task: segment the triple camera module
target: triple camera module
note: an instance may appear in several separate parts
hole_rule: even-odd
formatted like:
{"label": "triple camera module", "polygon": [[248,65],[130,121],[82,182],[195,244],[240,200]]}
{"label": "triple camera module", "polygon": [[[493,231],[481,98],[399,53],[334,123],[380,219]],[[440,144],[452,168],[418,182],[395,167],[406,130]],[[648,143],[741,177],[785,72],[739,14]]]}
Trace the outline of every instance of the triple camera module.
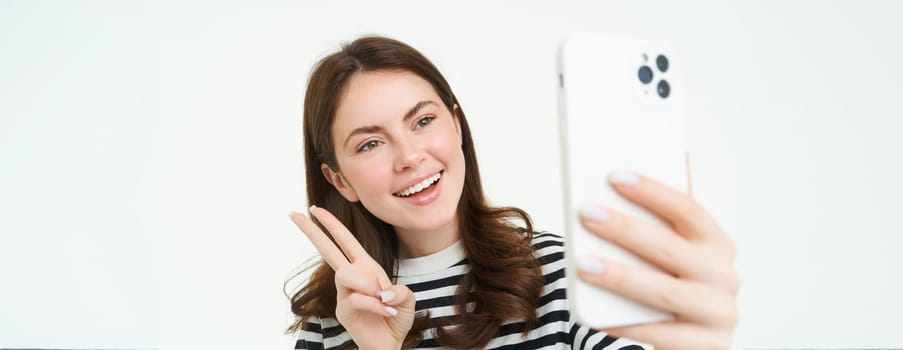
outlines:
{"label": "triple camera module", "polygon": [[[641,83],[646,84],[650,84],[654,79],[654,71],[646,63],[639,68],[638,77]],[[670,94],[670,84],[664,79],[660,79],[656,85],[657,94],[662,98],[667,98]],[[659,54],[655,60],[655,66],[660,73],[666,73],[669,67],[669,62],[666,56]],[[644,62],[648,62],[648,57],[644,54]]]}

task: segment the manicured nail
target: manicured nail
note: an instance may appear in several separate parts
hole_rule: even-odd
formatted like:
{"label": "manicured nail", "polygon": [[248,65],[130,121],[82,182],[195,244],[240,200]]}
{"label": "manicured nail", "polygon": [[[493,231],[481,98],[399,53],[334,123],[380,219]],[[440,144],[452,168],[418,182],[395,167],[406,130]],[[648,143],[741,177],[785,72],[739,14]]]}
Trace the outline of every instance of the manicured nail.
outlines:
{"label": "manicured nail", "polygon": [[578,260],[578,269],[584,272],[592,274],[600,274],[604,271],[604,267],[602,263],[598,260],[593,258],[587,257],[583,257]]}
{"label": "manicured nail", "polygon": [[398,311],[394,308],[390,306],[386,306],[385,308],[386,312],[390,314],[393,317],[397,315],[398,313]]}
{"label": "manicured nail", "polygon": [[315,205],[311,205],[309,209],[310,213],[311,212],[316,208],[318,207]]}
{"label": "manicured nail", "polygon": [[602,223],[606,222],[609,218],[608,212],[603,208],[593,205],[584,205],[580,210],[580,215],[597,222]]}
{"label": "manicured nail", "polygon": [[291,211],[288,213],[288,217],[291,219],[296,212],[295,211]]}
{"label": "manicured nail", "polygon": [[378,293],[380,298],[382,302],[389,302],[395,299],[396,296],[394,292],[389,290],[385,290]]}
{"label": "manicured nail", "polygon": [[622,185],[631,186],[636,185],[639,181],[639,177],[634,172],[630,171],[615,171],[609,174],[608,179],[612,183]]}

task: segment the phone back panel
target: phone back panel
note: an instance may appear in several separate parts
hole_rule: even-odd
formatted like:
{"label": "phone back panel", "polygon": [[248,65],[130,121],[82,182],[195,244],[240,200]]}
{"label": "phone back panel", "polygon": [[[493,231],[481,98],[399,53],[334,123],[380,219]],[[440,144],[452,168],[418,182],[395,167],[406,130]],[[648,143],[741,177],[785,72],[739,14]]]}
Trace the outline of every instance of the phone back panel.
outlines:
{"label": "phone back panel", "polygon": [[[559,51],[560,95],[560,115],[564,168],[565,204],[567,228],[566,253],[568,257],[569,299],[572,314],[578,322],[595,327],[611,327],[670,319],[672,315],[629,300],[616,294],[585,283],[577,277],[575,267],[578,257],[596,256],[647,269],[656,269],[639,258],[585,230],[579,222],[578,211],[584,205],[599,205],[615,209],[638,219],[666,225],[654,215],[617,195],[607,182],[607,176],[615,170],[632,170],[651,177],[683,192],[688,188],[684,118],[680,102],[682,91],[677,69],[680,63],[666,45],[649,41],[625,38],[579,35],[567,39]],[[669,63],[664,71],[656,63],[658,55],[664,55]],[[658,86],[663,79],[668,86],[667,97],[660,96]],[[648,84],[641,81],[640,68],[649,67]]]}

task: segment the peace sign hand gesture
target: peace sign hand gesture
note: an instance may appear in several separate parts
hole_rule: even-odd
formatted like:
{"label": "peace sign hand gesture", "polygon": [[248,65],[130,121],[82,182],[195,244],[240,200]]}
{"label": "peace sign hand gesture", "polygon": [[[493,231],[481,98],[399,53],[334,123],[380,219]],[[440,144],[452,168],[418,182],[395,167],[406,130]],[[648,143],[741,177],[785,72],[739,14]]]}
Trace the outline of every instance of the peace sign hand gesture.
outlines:
{"label": "peace sign hand gesture", "polygon": [[346,227],[327,210],[312,205],[310,212],[332,235],[338,246],[308,217],[300,213],[291,213],[290,218],[310,240],[326,262],[335,270],[335,283],[337,292],[336,317],[348,332],[360,349],[399,349],[412,325],[414,317],[415,299],[410,289],[403,285],[393,285],[385,271],[364,249]]}

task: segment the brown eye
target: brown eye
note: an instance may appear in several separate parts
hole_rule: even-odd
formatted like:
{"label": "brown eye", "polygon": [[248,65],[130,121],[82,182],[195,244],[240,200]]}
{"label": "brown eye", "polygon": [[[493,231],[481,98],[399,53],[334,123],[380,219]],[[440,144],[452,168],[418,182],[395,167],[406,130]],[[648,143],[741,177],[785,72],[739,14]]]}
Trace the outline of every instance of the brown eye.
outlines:
{"label": "brown eye", "polygon": [[358,152],[361,152],[368,151],[374,148],[379,146],[380,142],[375,140],[371,140],[363,144],[358,150]]}
{"label": "brown eye", "polygon": [[436,117],[431,115],[422,118],[417,121],[416,127],[420,128],[428,126]]}

